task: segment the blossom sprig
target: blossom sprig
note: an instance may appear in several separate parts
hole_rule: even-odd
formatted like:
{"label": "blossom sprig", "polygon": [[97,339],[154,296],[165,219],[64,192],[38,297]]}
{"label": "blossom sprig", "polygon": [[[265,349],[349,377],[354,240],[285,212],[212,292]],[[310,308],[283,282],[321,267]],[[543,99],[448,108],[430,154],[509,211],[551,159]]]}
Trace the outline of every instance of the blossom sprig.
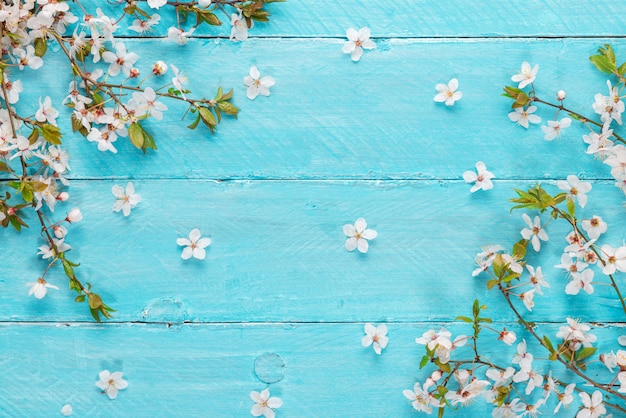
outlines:
{"label": "blossom sprig", "polygon": [[[196,117],[189,127],[193,130],[202,122],[213,134],[224,116],[237,117],[239,110],[232,102],[233,90],[226,92],[219,86],[215,95],[193,97],[183,70],[179,70],[174,63],[144,63],[141,56],[116,36],[121,20],[129,19],[129,29],[142,35],[154,30],[161,21],[158,11],[168,10],[176,14],[178,27],[167,30],[169,39],[183,46],[200,24],[220,25],[219,12],[230,21],[232,12],[240,18],[230,30],[241,35],[253,26],[253,21],[267,21],[270,15],[264,6],[282,0],[196,0],[185,2],[169,2],[165,0],[151,0],[147,2],[119,2],[110,9],[118,16],[108,15],[95,6],[75,2],[6,2],[0,5],[0,32],[4,46],[0,74],[0,172],[7,180],[0,185],[0,225],[20,230],[29,227],[29,214],[34,213],[40,228],[43,245],[39,245],[39,253],[46,263],[40,276],[26,280],[28,293],[38,299],[46,297],[48,290],[58,288],[57,284],[47,281],[49,272],[56,266],[61,266],[69,281],[69,288],[77,292],[76,302],[87,302],[90,312],[96,321],[111,317],[112,310],[92,288],[92,284],[79,280],[78,269],[79,263],[73,260],[67,238],[71,225],[82,219],[82,214],[77,207],[59,216],[60,208],[70,199],[68,174],[70,170],[69,156],[65,150],[66,132],[62,132],[60,120],[70,114],[72,130],[81,134],[102,152],[117,153],[117,141],[124,137],[145,153],[149,149],[157,150],[156,140],[147,121],[161,121],[168,110],[165,100],[183,102],[188,106],[185,115],[192,114]],[[28,102],[21,97],[27,87],[21,80],[24,69],[38,71],[46,66],[48,49],[53,45],[60,49],[67,62],[67,71],[72,76],[65,99],[60,103],[45,95]],[[125,193],[114,193],[120,200],[114,207],[128,213],[139,198],[127,189]],[[195,15],[195,25],[186,17]],[[65,104],[71,112],[60,111]]]}
{"label": "blossom sprig", "polygon": [[[540,105],[556,110],[554,118],[541,128],[547,141],[562,137],[562,132],[575,120],[585,125],[589,130],[588,134],[583,135],[582,139],[588,145],[586,153],[600,159],[611,168],[611,174],[616,180],[615,185],[626,194],[626,139],[615,130],[622,124],[622,115],[626,108],[624,89],[626,85],[626,62],[618,64],[615,52],[611,45],[606,44],[598,48],[597,53],[589,57],[592,64],[600,71],[616,79],[606,81],[609,94],[597,93],[594,97],[591,106],[594,114],[589,116],[565,106],[566,93],[561,89],[555,94],[556,102],[538,96],[534,86],[539,66],[531,67],[526,61],[522,66],[522,71],[511,79],[519,82],[519,86],[505,86],[503,95],[513,100],[512,105],[513,111],[508,115],[511,120],[528,129],[530,123],[540,123],[540,118],[535,113]],[[561,117],[563,113],[567,117]]]}

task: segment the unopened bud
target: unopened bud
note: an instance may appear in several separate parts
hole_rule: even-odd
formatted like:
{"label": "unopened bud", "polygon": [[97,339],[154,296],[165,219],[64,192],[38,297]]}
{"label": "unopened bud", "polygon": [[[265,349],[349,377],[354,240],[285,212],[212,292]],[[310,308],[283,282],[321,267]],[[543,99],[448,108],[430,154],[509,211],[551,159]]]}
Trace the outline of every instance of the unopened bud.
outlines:
{"label": "unopened bud", "polygon": [[564,90],[559,90],[557,93],[557,97],[560,102],[566,98],[566,94]]}
{"label": "unopened bud", "polygon": [[140,73],[139,69],[135,68],[131,68],[129,75],[129,78],[138,78],[140,74]]}
{"label": "unopened bud", "polygon": [[63,239],[65,237],[67,233],[67,229],[64,227],[60,225],[56,225],[52,227],[55,237],[59,239]]}
{"label": "unopened bud", "polygon": [[67,201],[69,198],[69,193],[65,192],[62,192],[57,195],[56,200],[61,201]]}
{"label": "unopened bud", "polygon": [[83,217],[79,209],[80,208],[73,208],[68,214],[66,218],[66,221],[70,223],[75,223],[81,221]]}

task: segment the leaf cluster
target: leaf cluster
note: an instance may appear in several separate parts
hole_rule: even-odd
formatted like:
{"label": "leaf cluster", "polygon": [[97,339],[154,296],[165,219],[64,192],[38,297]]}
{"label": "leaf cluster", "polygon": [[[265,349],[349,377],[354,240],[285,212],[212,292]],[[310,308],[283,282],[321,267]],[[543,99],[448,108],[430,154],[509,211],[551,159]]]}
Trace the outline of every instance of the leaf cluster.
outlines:
{"label": "leaf cluster", "polygon": [[208,127],[212,134],[214,134],[218,124],[221,123],[222,113],[232,116],[237,117],[240,108],[235,107],[230,101],[233,95],[233,89],[226,93],[225,94],[220,86],[215,97],[213,100],[207,100],[203,99],[200,103],[191,108],[191,113],[198,113],[193,123],[187,127],[192,130],[196,129],[201,120],[204,125]]}
{"label": "leaf cluster", "polygon": [[606,44],[603,46],[599,47],[596,54],[589,57],[589,59],[599,71],[608,74],[613,74],[622,77],[626,74],[626,61],[618,66],[617,64],[615,52],[610,44]]}

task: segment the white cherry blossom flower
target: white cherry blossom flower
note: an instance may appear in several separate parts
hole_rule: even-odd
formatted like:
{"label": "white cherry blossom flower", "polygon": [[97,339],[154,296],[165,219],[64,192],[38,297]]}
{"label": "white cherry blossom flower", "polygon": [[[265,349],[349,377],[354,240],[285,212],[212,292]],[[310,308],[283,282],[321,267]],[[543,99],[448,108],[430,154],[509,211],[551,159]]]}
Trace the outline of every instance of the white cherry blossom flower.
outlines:
{"label": "white cherry blossom flower", "polygon": [[163,116],[162,112],[168,109],[166,105],[158,101],[156,93],[153,88],[147,86],[143,92],[133,92],[131,101],[129,102],[129,106],[135,109],[137,116],[150,115],[157,120],[162,120]]}
{"label": "white cherry blossom flower", "polygon": [[23,88],[21,80],[16,80],[12,82],[9,79],[5,74],[4,79],[4,86],[7,92],[8,100],[9,104],[16,104],[19,100],[19,93],[23,92]]}
{"label": "white cherry blossom flower", "polygon": [[517,346],[517,354],[513,358],[512,363],[519,365],[521,369],[529,369],[532,367],[532,363],[534,358],[532,354],[527,351],[527,344],[524,338]]}
{"label": "white cherry blossom flower", "polygon": [[34,295],[35,298],[42,299],[46,296],[48,288],[49,289],[59,290],[59,288],[46,282],[43,278],[39,278],[36,282],[32,282],[26,283],[26,287],[30,287],[28,295]]}
{"label": "white cherry blossom flower", "polygon": [[483,191],[491,190],[493,187],[492,179],[496,177],[491,172],[487,170],[484,162],[478,161],[476,164],[476,173],[468,170],[463,173],[463,179],[468,183],[474,183],[474,185],[469,189],[472,194],[478,190],[485,190]]}
{"label": "white cherry blossom flower", "polygon": [[443,102],[447,106],[453,106],[455,102],[462,98],[462,92],[457,91],[459,86],[458,79],[452,78],[447,85],[442,83],[437,84],[435,88],[439,93],[434,97],[434,101],[439,102]]}
{"label": "white cherry blossom flower", "polygon": [[601,116],[601,120],[605,126],[609,126],[614,119],[620,126],[622,123],[621,115],[625,109],[624,103],[619,96],[618,88],[616,85],[614,88],[609,80],[607,80],[607,84],[609,91],[609,96],[604,96],[599,93],[594,96],[594,102],[592,106],[594,111]]}
{"label": "white cherry blossom flower", "polygon": [[597,341],[597,336],[588,332],[592,329],[588,324],[580,323],[576,320],[568,317],[566,320],[568,325],[560,327],[559,332],[556,334],[557,338],[562,338],[569,343],[569,348],[574,352],[580,349],[581,345],[587,348],[592,347],[592,344]]}
{"label": "white cherry blossom flower", "polygon": [[176,89],[180,92],[182,97],[185,98],[185,92],[184,83],[185,85],[188,81],[188,77],[183,74],[185,73],[181,71],[179,72],[178,68],[173,64],[171,64],[171,68],[173,73],[174,73],[174,77],[172,79],[172,83]]}
{"label": "white cherry blossom flower", "polygon": [[364,327],[365,335],[362,339],[362,347],[369,347],[371,344],[376,354],[380,355],[383,349],[387,346],[389,338],[387,336],[387,327],[385,324],[381,324],[376,327],[372,323],[367,323]]}
{"label": "white cherry blossom flower", "polygon": [[282,399],[278,397],[270,397],[270,390],[266,388],[260,392],[254,391],[250,392],[250,397],[255,404],[250,411],[251,415],[256,417],[263,416],[266,418],[275,418],[275,413],[274,409],[280,408],[283,403]]}
{"label": "white cherry blossom flower", "polygon": [[429,350],[434,350],[438,346],[445,347],[443,348],[450,349],[452,346],[451,337],[451,333],[444,328],[442,328],[437,332],[433,330],[429,330],[423,333],[422,337],[415,338],[415,342],[418,344],[427,345]]}
{"label": "white cherry blossom flower", "polygon": [[561,180],[557,181],[557,187],[562,190],[566,192],[572,199],[577,200],[581,208],[584,208],[587,202],[588,198],[586,194],[592,189],[591,183],[582,181],[575,175],[567,175],[567,181]]}
{"label": "white cherry blossom flower", "polygon": [[201,260],[205,258],[206,254],[205,248],[211,244],[211,239],[207,237],[208,238],[201,238],[201,233],[199,229],[195,228],[190,231],[189,235],[189,239],[185,238],[178,238],[176,243],[180,246],[185,246],[180,257],[186,260],[192,257]]}
{"label": "white cherry blossom flower", "polygon": [[490,383],[486,380],[481,380],[475,379],[470,383],[456,391],[450,391],[446,393],[445,398],[454,406],[458,404],[465,406],[469,405],[473,399],[482,394],[486,388]]}
{"label": "white cherry blossom flower", "polygon": [[122,372],[115,372],[111,373],[107,370],[104,370],[99,373],[99,377],[100,381],[96,382],[96,386],[102,390],[102,392],[107,394],[110,399],[115,399],[117,396],[119,390],[122,390],[128,387],[128,382],[122,378],[123,374]]}
{"label": "white cherry blossom flower", "polygon": [[603,395],[599,390],[595,390],[590,398],[589,393],[584,392],[580,392],[579,395],[582,401],[584,407],[577,412],[576,418],[598,418],[605,414],[606,414],[606,409],[603,404]]}
{"label": "white cherry blossom flower", "polygon": [[566,407],[570,405],[574,400],[573,396],[573,392],[575,388],[576,384],[572,383],[567,385],[563,393],[557,394],[557,398],[559,401],[553,413],[556,414],[560,409],[562,405]]}
{"label": "white cherry blossom flower", "polygon": [[599,239],[600,235],[606,232],[608,227],[606,222],[604,222],[600,216],[594,215],[591,219],[587,219],[582,221],[582,227],[587,233],[590,239]]}
{"label": "white cherry blossom flower", "polygon": [[541,122],[541,118],[533,113],[537,110],[537,106],[530,106],[525,109],[521,107],[515,108],[515,110],[509,113],[508,116],[511,121],[516,123],[525,128],[528,129],[530,123],[536,124]]}
{"label": "white cherry blossom flower", "polygon": [[185,45],[189,41],[189,37],[194,33],[195,28],[191,28],[189,31],[185,31],[176,27],[170,27],[167,34],[168,40],[175,42],[179,45]]}
{"label": "white cherry blossom flower", "polygon": [[364,218],[358,218],[354,225],[350,224],[344,225],[343,230],[344,233],[348,238],[345,243],[346,250],[353,251],[357,248],[360,253],[367,253],[369,248],[368,240],[374,240],[377,236],[377,231],[371,229],[367,229],[367,224]]}
{"label": "white cherry blossom flower", "polygon": [[113,206],[113,211],[118,212],[123,211],[124,216],[129,216],[131,209],[135,207],[141,200],[141,196],[135,193],[134,186],[132,182],[128,182],[125,191],[122,186],[116,185],[112,186],[112,193],[116,199]]}
{"label": "white cherry blossom flower", "polygon": [[88,141],[92,142],[96,142],[98,150],[104,152],[109,151],[113,153],[117,153],[117,150],[113,144],[117,139],[117,135],[109,131],[107,126],[103,126],[103,127],[99,129],[93,126],[87,136]]}
{"label": "white cherry blossom flower", "polygon": [[275,86],[275,80],[271,76],[267,76],[261,77],[259,70],[256,66],[252,66],[249,71],[249,75],[245,76],[243,80],[244,85],[247,86],[247,97],[252,100],[256,98],[259,94],[263,96],[270,96],[270,87]]}
{"label": "white cherry blossom flower", "polygon": [[419,412],[424,412],[428,414],[432,414],[432,406],[439,408],[443,406],[437,399],[426,390],[422,388],[419,382],[416,382],[413,390],[403,390],[403,395],[408,399],[415,410]]}
{"label": "white cherry blossom flower", "polygon": [[541,288],[544,287],[550,287],[548,282],[545,279],[541,267],[537,267],[536,269],[532,266],[526,263],[526,268],[530,275],[530,281],[532,285],[534,285],[536,290],[538,294],[543,295]]}
{"label": "white cherry blossom flower", "polygon": [[136,53],[128,53],[123,42],[117,42],[115,45],[115,53],[108,51],[102,52],[102,59],[107,63],[109,63],[108,73],[112,76],[117,76],[121,71],[127,78],[130,74],[131,70],[139,57]]}
{"label": "white cherry blossom flower", "polygon": [[589,145],[586,151],[587,154],[592,154],[598,158],[603,159],[607,157],[610,153],[612,149],[615,144],[610,138],[613,134],[613,130],[607,125],[603,125],[601,133],[592,132],[588,135],[583,135],[583,141]]}
{"label": "white cherry blossom flower", "polygon": [[168,67],[167,65],[164,61],[160,60],[153,65],[152,69],[152,73],[157,76],[159,76],[164,75],[167,71]]}
{"label": "white cherry blossom flower", "polygon": [[525,221],[529,228],[525,228],[520,231],[522,237],[526,240],[530,240],[534,250],[537,252],[540,251],[541,245],[541,241],[548,241],[549,237],[541,225],[541,221],[539,216],[535,216],[534,221],[531,221],[530,217],[526,214],[522,214],[523,220]]}
{"label": "white cherry blossom flower", "polygon": [[254,21],[250,20],[250,25],[248,28],[248,23],[241,12],[238,14],[231,14],[231,26],[230,40],[244,41],[248,39],[248,30],[254,26]]}
{"label": "white cherry blossom flower", "polygon": [[515,333],[504,328],[502,332],[499,333],[498,340],[502,341],[507,345],[511,346],[516,340],[516,335]]}
{"label": "white cherry blossom flower", "polygon": [[541,128],[545,135],[543,139],[550,141],[556,138],[560,138],[562,130],[570,126],[573,121],[569,118],[565,117],[558,121],[553,121],[551,120],[547,122],[548,126],[542,126]]}
{"label": "white cherry blossom flower", "polygon": [[522,293],[519,297],[522,301],[527,309],[531,312],[535,304],[534,303],[534,298],[536,290],[535,288],[534,288],[530,290]]}
{"label": "white cherry blossom flower", "polygon": [[493,368],[489,368],[486,373],[486,377],[494,381],[492,386],[496,388],[501,387],[507,385],[512,377],[515,373],[515,369],[510,366],[504,370],[500,370]]}
{"label": "white cherry blossom flower", "polygon": [[149,7],[154,9],[158,9],[163,6],[167,3],[167,0],[147,0],[148,5]]}
{"label": "white cherry blossom flower", "polygon": [[35,70],[39,68],[43,65],[43,60],[35,54],[35,48],[31,45],[27,45],[25,50],[21,48],[14,48],[13,52],[16,58],[18,58],[17,63],[20,70],[23,70],[27,66],[32,69]]}
{"label": "white cherry blossom flower", "polygon": [[132,25],[127,29],[137,32],[138,34],[142,34],[153,31],[152,26],[158,25],[160,21],[160,15],[155,13],[151,15],[149,20],[137,19],[134,20]]}
{"label": "white cherry blossom flower", "polygon": [[56,126],[56,119],[59,115],[59,113],[52,105],[50,96],[46,96],[43,102],[41,100],[41,96],[39,99],[39,107],[35,114],[35,117],[38,122],[47,122],[51,124]]}
{"label": "white cherry blossom flower", "polygon": [[523,62],[519,73],[511,77],[511,80],[515,82],[519,82],[518,87],[519,89],[523,89],[528,85],[534,82],[539,68],[538,64],[531,68],[531,65],[527,62]]}
{"label": "white cherry blossom flower", "polygon": [[605,263],[602,269],[603,274],[608,275],[614,274],[617,271],[626,272],[626,246],[622,246],[615,249],[611,245],[606,244],[601,247],[601,256]]}
{"label": "white cherry blossom flower", "polygon": [[586,269],[579,273],[577,272],[571,274],[571,280],[567,285],[565,289],[565,293],[571,295],[577,295],[582,288],[587,294],[592,294],[594,290],[592,283],[594,276],[594,272],[590,269]]}
{"label": "white cherry blossom flower", "polygon": [[80,222],[83,218],[82,214],[79,208],[75,208],[71,209],[69,213],[68,211],[66,218],[64,219],[71,224],[71,223],[75,223]]}
{"label": "white cherry blossom flower", "polygon": [[370,29],[366,27],[363,27],[358,30],[351,28],[347,29],[346,34],[348,41],[344,43],[342,51],[347,54],[351,54],[352,61],[359,61],[363,53],[363,48],[368,50],[376,48],[376,44],[370,39]]}

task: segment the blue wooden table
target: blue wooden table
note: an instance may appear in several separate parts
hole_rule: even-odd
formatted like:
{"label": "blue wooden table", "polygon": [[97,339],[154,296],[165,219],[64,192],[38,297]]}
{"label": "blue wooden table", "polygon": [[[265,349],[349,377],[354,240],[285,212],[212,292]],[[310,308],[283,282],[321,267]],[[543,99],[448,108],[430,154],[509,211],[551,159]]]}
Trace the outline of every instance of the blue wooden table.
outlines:
{"label": "blue wooden table", "polygon": [[[418,366],[425,349],[414,341],[428,329],[444,326],[455,335],[471,331],[453,319],[469,314],[475,298],[488,305],[494,328],[508,327],[528,339],[498,293],[487,291],[484,280],[472,277],[475,255],[485,244],[513,245],[524,225],[520,212],[509,213],[514,188],[530,188],[539,181],[549,187],[573,173],[594,185],[582,216],[600,215],[611,222],[606,240],[620,246],[626,223],[623,192],[614,187],[609,167],[585,154],[584,127],[574,123],[559,140],[545,142],[540,128],[522,129],[507,118],[511,102],[500,95],[523,61],[541,65],[536,83],[545,95],[566,89],[570,106],[590,114],[594,94],[605,91],[605,79],[587,60],[599,45],[609,42],[626,58],[623,10],[617,2],[595,1],[354,1],[291,0],[269,6],[271,22],[256,24],[246,42],[230,42],[228,27],[202,29],[183,47],[162,39],[173,18],[164,13],[157,33],[139,38],[123,31],[124,43],[141,56],[137,66],[147,69],[159,58],[185,71],[193,93],[212,95],[218,86],[235,89],[233,103],[242,110],[237,120],[225,117],[214,136],[205,129],[188,130],[180,118],[185,108],[169,101],[163,122],[145,124],[155,135],[159,149],[144,155],[123,138],[116,142],[118,154],[104,153],[70,128],[69,109],[60,109],[71,77],[60,52],[51,48],[42,71],[24,70],[24,103],[46,93],[65,116],[60,124],[71,159],[71,206],[79,206],[85,219],[72,227],[67,240],[82,275],[116,311],[113,318],[98,325],[68,289],[62,269],[53,270],[46,280],[60,288],[37,301],[24,285],[40,276],[46,264],[36,253],[42,242],[37,226],[21,232],[0,230],[0,417],[60,417],[62,405],[72,404],[73,416],[196,417],[250,416],[250,392],[267,388],[283,400],[278,417],[411,417],[415,413],[401,392],[430,374]],[[564,295],[567,278],[558,267],[567,227],[554,223],[540,264],[551,285],[528,318],[554,335],[567,316],[596,322],[601,352],[616,349],[624,316],[610,292],[599,288],[593,297]],[[379,233],[366,254],[345,251],[343,227],[362,217]],[[347,28],[369,27],[377,49],[366,51],[358,63],[342,52]],[[195,227],[212,240],[204,260],[183,260],[177,242]],[[127,218],[113,211],[112,186],[132,181],[142,200]],[[276,80],[269,96],[248,100],[242,80],[252,65]],[[493,191],[470,193],[461,175],[482,160],[495,175]],[[100,370],[122,371],[130,385],[112,401],[95,386]],[[389,343],[380,356],[361,344],[365,323],[387,324]],[[457,77],[464,97],[451,108],[434,101],[435,85]],[[483,350],[508,362],[516,349],[501,344],[496,333]],[[490,416],[492,408],[478,400],[471,409],[461,409],[449,416]],[[546,122],[554,115],[546,109],[539,112]],[[575,407],[559,415],[575,416]]]}

